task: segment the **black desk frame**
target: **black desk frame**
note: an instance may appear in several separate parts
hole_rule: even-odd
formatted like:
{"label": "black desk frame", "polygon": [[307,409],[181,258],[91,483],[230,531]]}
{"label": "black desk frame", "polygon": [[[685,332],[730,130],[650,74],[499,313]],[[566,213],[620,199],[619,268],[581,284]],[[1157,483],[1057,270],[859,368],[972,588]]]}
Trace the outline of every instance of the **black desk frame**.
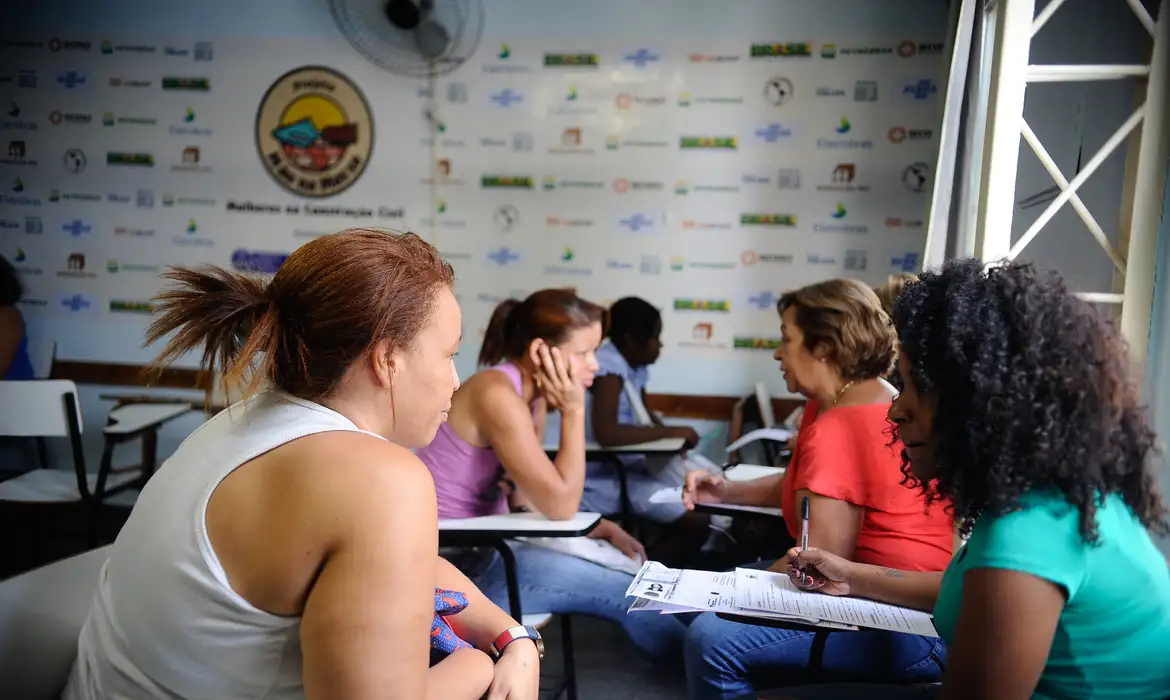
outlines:
{"label": "black desk frame", "polygon": [[[518,622],[522,623],[523,615],[518,580],[516,556],[506,540],[517,537],[574,537],[586,535],[596,528],[600,522],[600,517],[589,526],[575,531],[568,531],[556,529],[544,530],[439,530],[440,547],[465,547],[490,546],[500,554],[504,564],[510,615]],[[561,624],[564,665],[564,677],[553,689],[552,698],[559,698],[563,692],[569,700],[577,700],[577,690],[570,617],[564,614]]]}

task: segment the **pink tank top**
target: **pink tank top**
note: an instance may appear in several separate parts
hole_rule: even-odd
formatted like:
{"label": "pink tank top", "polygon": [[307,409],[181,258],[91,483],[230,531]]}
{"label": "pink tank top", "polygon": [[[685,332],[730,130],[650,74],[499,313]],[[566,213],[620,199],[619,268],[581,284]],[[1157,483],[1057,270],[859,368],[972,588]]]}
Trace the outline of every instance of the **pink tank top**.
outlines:
{"label": "pink tank top", "polygon": [[[508,513],[507,498],[498,485],[503,476],[502,467],[492,448],[472,446],[458,436],[448,423],[443,422],[434,439],[428,446],[416,450],[416,454],[431,472],[435,485],[440,519],[466,518]],[[519,368],[509,363],[503,363],[484,371],[501,371],[510,378],[518,395],[523,394]]]}

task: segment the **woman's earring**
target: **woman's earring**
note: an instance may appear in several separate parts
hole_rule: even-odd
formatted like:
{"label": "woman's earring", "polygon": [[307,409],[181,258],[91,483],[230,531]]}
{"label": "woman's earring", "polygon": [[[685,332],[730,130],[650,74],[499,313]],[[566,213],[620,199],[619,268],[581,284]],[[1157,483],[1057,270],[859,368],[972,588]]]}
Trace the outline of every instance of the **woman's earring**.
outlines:
{"label": "woman's earring", "polygon": [[535,388],[539,391],[542,389],[542,379],[539,374],[534,377]]}

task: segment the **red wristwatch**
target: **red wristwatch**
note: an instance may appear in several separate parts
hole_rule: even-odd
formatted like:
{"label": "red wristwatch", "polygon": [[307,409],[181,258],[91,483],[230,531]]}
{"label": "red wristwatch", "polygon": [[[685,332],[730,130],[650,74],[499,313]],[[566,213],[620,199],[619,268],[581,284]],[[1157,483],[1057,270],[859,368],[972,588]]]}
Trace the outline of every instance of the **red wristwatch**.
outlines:
{"label": "red wristwatch", "polygon": [[499,659],[508,645],[519,639],[531,639],[536,647],[539,659],[543,659],[544,653],[544,643],[539,633],[535,628],[528,626],[515,626],[506,630],[497,637],[489,647],[495,660]]}

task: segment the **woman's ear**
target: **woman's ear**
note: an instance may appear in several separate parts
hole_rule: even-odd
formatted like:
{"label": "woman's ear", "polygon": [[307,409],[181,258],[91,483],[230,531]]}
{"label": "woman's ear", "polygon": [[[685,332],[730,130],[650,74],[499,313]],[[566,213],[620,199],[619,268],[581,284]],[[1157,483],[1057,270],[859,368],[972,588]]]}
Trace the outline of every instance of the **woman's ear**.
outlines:
{"label": "woman's ear", "polygon": [[539,352],[541,347],[546,347],[547,343],[542,339],[537,338],[532,340],[529,345],[527,351],[528,358],[534,368],[538,368],[542,365]]}
{"label": "woman's ear", "polygon": [[818,342],[812,349],[811,354],[817,359],[822,362],[827,362],[832,360],[830,347],[826,343]]}
{"label": "woman's ear", "polygon": [[388,389],[392,387],[400,363],[396,361],[395,355],[387,341],[380,341],[375,347],[370,356],[371,367],[378,382],[382,388]]}

